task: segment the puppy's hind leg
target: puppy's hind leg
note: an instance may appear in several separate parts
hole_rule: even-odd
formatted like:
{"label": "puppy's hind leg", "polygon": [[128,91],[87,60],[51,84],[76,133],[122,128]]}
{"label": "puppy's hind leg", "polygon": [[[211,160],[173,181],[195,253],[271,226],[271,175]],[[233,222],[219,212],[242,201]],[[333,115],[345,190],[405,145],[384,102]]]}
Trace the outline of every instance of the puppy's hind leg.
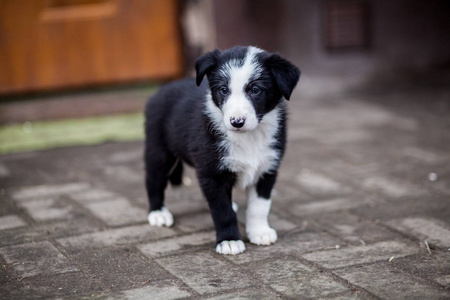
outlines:
{"label": "puppy's hind leg", "polygon": [[168,174],[171,164],[174,160],[170,158],[168,154],[161,154],[157,155],[153,152],[146,151],[145,155],[146,173],[146,186],[150,207],[150,211],[148,217],[149,224],[152,226],[156,226],[160,227],[165,226],[169,227],[173,225],[173,217],[169,210],[164,205],[164,191],[167,185],[169,179]]}

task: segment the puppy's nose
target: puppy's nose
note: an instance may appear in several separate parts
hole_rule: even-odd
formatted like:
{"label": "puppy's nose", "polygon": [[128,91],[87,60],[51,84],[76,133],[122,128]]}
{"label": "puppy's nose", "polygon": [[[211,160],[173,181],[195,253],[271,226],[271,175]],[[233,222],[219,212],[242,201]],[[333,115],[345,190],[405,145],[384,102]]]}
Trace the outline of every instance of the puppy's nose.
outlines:
{"label": "puppy's nose", "polygon": [[230,120],[231,125],[236,128],[240,128],[244,126],[245,120],[245,118],[239,118],[231,117]]}

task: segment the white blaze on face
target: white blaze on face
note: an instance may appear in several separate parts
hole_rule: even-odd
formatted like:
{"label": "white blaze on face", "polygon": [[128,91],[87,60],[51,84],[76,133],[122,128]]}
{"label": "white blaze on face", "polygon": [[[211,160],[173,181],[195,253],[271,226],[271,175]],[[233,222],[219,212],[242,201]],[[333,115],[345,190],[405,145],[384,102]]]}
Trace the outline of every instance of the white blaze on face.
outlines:
{"label": "white blaze on face", "polygon": [[258,124],[258,121],[255,110],[252,103],[247,96],[244,89],[251,78],[258,77],[261,72],[259,64],[256,62],[255,58],[256,54],[263,51],[254,47],[249,47],[247,51],[243,65],[239,66],[238,61],[232,61],[226,65],[223,71],[228,74],[230,79],[229,88],[230,93],[228,98],[222,108],[223,114],[223,120],[225,125],[228,130],[238,130],[238,128],[233,127],[231,124],[231,119],[240,120],[245,120],[244,125],[238,131],[250,131],[256,128]]}

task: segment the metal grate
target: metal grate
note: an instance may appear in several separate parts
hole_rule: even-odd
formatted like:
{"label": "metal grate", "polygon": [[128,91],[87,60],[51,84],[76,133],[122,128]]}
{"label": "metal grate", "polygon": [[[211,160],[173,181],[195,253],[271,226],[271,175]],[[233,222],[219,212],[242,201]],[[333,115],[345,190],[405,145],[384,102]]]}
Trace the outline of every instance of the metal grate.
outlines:
{"label": "metal grate", "polygon": [[331,50],[335,49],[356,48],[364,48],[369,46],[369,16],[367,3],[361,1],[355,1],[336,0],[326,2],[326,47]]}

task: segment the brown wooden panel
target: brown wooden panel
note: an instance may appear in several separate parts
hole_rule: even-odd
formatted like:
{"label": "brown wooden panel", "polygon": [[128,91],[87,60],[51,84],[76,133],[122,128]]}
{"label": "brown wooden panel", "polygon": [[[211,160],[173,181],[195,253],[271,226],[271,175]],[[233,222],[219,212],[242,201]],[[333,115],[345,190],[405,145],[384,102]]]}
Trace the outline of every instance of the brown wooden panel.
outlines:
{"label": "brown wooden panel", "polygon": [[174,78],[182,73],[181,46],[178,25],[177,0],[0,0],[0,93],[8,93],[35,90],[139,80]]}

